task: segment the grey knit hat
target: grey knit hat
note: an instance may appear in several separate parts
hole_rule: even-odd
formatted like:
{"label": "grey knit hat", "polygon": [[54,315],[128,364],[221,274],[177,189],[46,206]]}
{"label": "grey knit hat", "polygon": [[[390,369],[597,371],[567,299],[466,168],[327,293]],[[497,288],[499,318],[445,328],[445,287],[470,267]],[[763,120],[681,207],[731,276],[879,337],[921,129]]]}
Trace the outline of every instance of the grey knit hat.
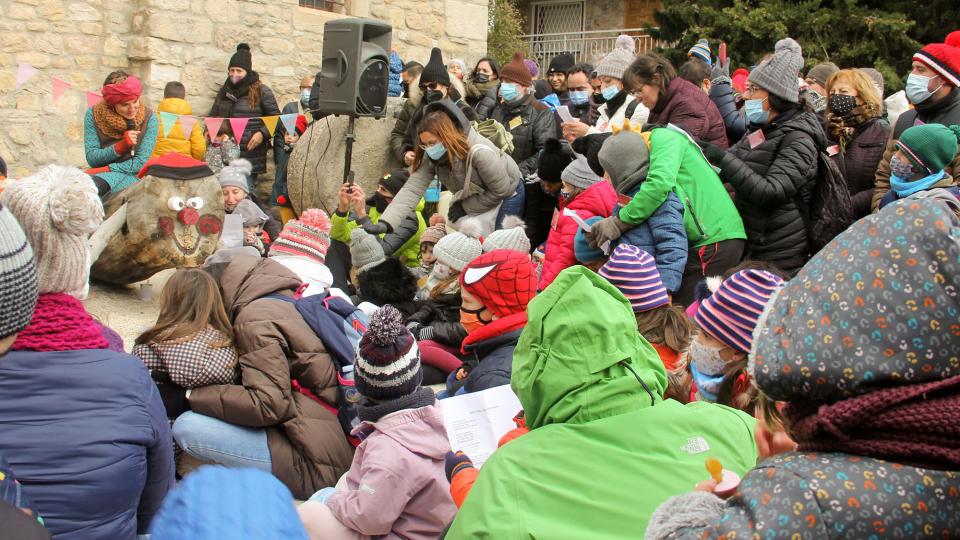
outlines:
{"label": "grey knit hat", "polygon": [[0,205],[0,339],[16,334],[25,328],[31,319],[38,296],[37,283],[32,249],[24,233],[16,219],[9,210]]}
{"label": "grey knit hat", "polygon": [[791,38],[784,38],[776,43],[774,55],[760,64],[750,72],[748,80],[772,94],[791,103],[799,103],[799,88],[798,79],[799,73],[804,64],[801,46]]}
{"label": "grey knit hat", "polygon": [[613,50],[605,57],[601,61],[596,67],[596,73],[598,77],[603,76],[612,77],[618,79],[623,79],[624,73],[635,58],[635,44],[632,37],[625,35],[618,36]]}
{"label": "grey knit hat", "polygon": [[504,228],[495,231],[486,237],[482,245],[482,250],[484,254],[495,250],[502,249],[520,252],[525,254],[529,254],[531,250],[531,243],[525,231],[525,222],[519,217],[510,215],[504,218],[502,226]]}
{"label": "grey knit hat", "polygon": [[814,80],[822,86],[826,87],[826,83],[830,76],[839,71],[839,67],[835,64],[831,62],[827,62],[816,65],[808,71],[806,78]]}
{"label": "grey knit hat", "polygon": [[[598,160],[610,178],[615,189],[620,193],[625,193],[628,182],[637,178],[645,178],[649,163],[649,150],[643,137],[635,132],[625,130],[607,138],[604,142],[598,154]],[[637,182],[630,182],[633,186]]]}
{"label": "grey knit hat", "polygon": [[594,184],[603,180],[603,178],[597,175],[590,167],[585,157],[581,156],[574,160],[565,168],[561,174],[561,180],[570,185],[582,189],[588,188]]}
{"label": "grey knit hat", "polygon": [[350,253],[352,261],[352,265],[362,272],[378,265],[386,259],[383,248],[378,239],[368,233],[359,226],[351,231]]}
{"label": "grey knit hat", "polygon": [[464,218],[459,225],[459,231],[447,235],[440,239],[434,247],[433,252],[439,262],[448,266],[459,272],[469,263],[483,252],[480,239],[482,228],[481,223],[474,218]]}
{"label": "grey knit hat", "polygon": [[252,173],[252,165],[247,159],[233,159],[229,165],[222,168],[219,174],[219,181],[221,189],[228,187],[235,187],[241,189],[245,192],[249,192],[248,176]]}
{"label": "grey knit hat", "polygon": [[242,199],[237,205],[233,212],[243,217],[243,227],[261,226],[268,221],[268,217],[251,199]]}

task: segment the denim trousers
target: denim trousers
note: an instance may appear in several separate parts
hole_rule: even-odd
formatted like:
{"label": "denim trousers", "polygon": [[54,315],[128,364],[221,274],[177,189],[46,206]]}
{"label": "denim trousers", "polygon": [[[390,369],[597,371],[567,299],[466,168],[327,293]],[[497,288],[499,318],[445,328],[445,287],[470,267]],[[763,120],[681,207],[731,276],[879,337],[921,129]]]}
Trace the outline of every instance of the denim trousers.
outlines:
{"label": "denim trousers", "polygon": [[272,463],[265,429],[247,427],[231,424],[215,418],[188,411],[177,418],[173,426],[173,435],[175,440],[185,452],[198,459],[213,462],[232,467],[251,467],[270,473]]}

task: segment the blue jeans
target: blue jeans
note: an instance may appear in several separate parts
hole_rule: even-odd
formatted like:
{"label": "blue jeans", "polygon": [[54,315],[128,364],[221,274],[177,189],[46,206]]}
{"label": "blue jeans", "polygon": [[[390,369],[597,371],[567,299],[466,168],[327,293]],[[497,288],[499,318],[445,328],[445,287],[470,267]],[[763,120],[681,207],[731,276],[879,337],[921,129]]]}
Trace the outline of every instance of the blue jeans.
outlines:
{"label": "blue jeans", "polygon": [[510,215],[522,217],[524,213],[525,193],[525,185],[522,177],[518,182],[517,188],[515,193],[504,200],[497,215],[495,229],[502,229],[502,224],[505,217]]}
{"label": "blue jeans", "polygon": [[270,473],[272,464],[267,439],[266,430],[241,426],[228,423],[218,419],[188,411],[177,418],[172,429],[174,438],[183,450],[197,459],[214,462],[232,467],[251,467]]}
{"label": "blue jeans", "polygon": [[312,495],[308,500],[323,503],[321,504],[326,504],[328,500],[336,491],[336,487],[326,487],[319,490]]}

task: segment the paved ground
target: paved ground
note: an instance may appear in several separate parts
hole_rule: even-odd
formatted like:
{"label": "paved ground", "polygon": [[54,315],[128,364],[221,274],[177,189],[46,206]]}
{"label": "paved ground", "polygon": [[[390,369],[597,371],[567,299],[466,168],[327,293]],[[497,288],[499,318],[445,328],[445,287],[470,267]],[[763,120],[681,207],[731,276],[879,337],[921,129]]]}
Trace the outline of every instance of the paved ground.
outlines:
{"label": "paved ground", "polygon": [[165,283],[174,270],[170,269],[159,273],[142,283],[149,284],[150,291],[149,300],[142,300],[140,283],[124,287],[92,282],[89,295],[84,304],[88,311],[104,324],[115,330],[123,337],[126,350],[130,351],[137,336],[155,322],[159,313],[159,297]]}

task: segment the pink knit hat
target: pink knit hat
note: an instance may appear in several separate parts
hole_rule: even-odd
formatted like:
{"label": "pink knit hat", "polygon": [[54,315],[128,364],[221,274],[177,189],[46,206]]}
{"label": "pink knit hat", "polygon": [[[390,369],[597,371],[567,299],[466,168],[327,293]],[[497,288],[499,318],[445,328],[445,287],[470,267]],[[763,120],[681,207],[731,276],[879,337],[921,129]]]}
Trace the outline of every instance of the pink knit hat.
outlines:
{"label": "pink knit hat", "polygon": [[433,225],[425,229],[420,238],[419,244],[429,243],[435,244],[446,235],[446,227],[442,222],[436,225]]}
{"label": "pink knit hat", "polygon": [[270,255],[286,255],[306,257],[323,264],[330,242],[331,223],[326,213],[322,210],[313,208],[305,210],[298,219],[288,221],[277,238],[270,247]]}
{"label": "pink knit hat", "polygon": [[714,294],[702,302],[696,312],[695,321],[708,335],[743,353],[749,353],[755,328],[766,305],[774,293],[783,283],[782,278],[763,270],[747,269],[736,273],[724,280]]}

